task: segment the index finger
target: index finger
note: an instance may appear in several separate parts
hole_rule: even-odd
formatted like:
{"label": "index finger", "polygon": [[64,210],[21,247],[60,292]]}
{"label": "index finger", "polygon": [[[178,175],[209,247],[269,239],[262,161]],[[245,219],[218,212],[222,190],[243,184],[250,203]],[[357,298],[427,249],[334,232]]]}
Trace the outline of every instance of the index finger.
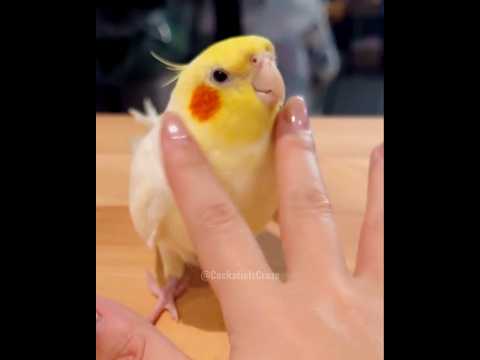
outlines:
{"label": "index finger", "polygon": [[190,237],[197,251],[200,263],[204,271],[214,271],[218,276],[210,276],[209,281],[223,304],[222,300],[236,300],[245,301],[245,294],[263,289],[263,285],[256,281],[231,281],[224,279],[231,274],[250,274],[258,271],[267,272],[271,271],[251,231],[213,173],[206,159],[178,116],[171,114],[165,114],[161,138],[164,157],[165,170],[177,204],[181,212]]}

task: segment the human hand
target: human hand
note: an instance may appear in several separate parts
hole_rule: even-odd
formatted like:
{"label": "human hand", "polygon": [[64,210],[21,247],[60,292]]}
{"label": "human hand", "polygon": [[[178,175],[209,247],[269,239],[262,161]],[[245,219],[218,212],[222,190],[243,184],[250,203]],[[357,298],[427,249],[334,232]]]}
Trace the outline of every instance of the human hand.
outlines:
{"label": "human hand", "polygon": [[[384,164],[383,145],[372,152],[369,178],[368,203],[360,238],[356,269],[353,274],[348,271],[341,246],[336,233],[331,207],[317,162],[308,116],[303,101],[292,97],[278,116],[275,133],[275,153],[280,206],[279,222],[287,274],[285,282],[269,279],[223,280],[218,277],[208,279],[220,302],[231,345],[230,359],[383,359],[383,261],[384,225],[383,178]],[[167,114],[161,136],[166,170],[172,190],[198,254],[202,269],[207,272],[244,274],[261,272],[268,275],[272,272],[248,227],[212,173],[209,166],[196,144],[190,137],[177,116]],[[141,318],[122,307],[102,299],[97,299],[97,311],[102,317],[97,323],[97,359],[122,359],[126,353],[147,360],[161,357],[187,359],[177,349]]]}

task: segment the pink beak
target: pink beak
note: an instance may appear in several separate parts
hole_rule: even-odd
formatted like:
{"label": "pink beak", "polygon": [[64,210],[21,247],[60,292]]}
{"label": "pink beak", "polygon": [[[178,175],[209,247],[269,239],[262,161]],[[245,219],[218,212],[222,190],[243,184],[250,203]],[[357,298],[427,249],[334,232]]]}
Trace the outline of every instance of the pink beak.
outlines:
{"label": "pink beak", "polygon": [[252,81],[252,85],[259,99],[269,107],[273,107],[280,103],[283,103],[285,96],[285,87],[282,76],[279,71],[271,54],[267,53],[264,53],[253,56],[252,61],[254,68]]}

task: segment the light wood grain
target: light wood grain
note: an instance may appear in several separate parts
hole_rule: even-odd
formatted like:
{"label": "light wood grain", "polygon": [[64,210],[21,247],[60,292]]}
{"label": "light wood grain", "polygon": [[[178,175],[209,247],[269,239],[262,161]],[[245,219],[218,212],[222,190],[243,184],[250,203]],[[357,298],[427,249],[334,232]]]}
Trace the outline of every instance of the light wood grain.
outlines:
{"label": "light wood grain", "polygon": [[[155,302],[149,293],[145,281],[145,269],[153,269],[154,254],[149,251],[133,230],[127,207],[128,199],[128,179],[132,140],[145,132],[144,128],[126,115],[97,114],[96,121],[96,292],[126,305],[143,315],[149,314]],[[313,121],[319,160],[334,208],[340,235],[343,242],[349,266],[353,266],[360,226],[365,205],[369,154],[372,148],[383,140],[383,118],[320,118]],[[210,289],[204,284],[196,282],[178,301],[181,322],[175,323],[166,312],[157,325],[160,331],[168,337],[194,360],[225,359],[228,352],[228,342],[218,303]],[[274,269],[282,266],[281,253],[278,240],[278,228],[272,223],[269,227],[270,233],[262,235],[259,240]]]}

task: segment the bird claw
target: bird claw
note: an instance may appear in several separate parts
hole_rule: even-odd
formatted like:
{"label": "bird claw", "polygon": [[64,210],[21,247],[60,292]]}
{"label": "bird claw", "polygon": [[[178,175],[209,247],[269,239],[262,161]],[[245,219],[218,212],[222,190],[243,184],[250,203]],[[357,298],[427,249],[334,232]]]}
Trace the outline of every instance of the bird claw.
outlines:
{"label": "bird claw", "polygon": [[187,281],[184,279],[180,280],[174,277],[170,277],[164,287],[159,286],[154,276],[149,272],[147,272],[147,283],[150,290],[155,297],[157,297],[157,302],[153,311],[149,318],[150,322],[155,325],[163,311],[167,309],[174,321],[178,321],[178,313],[175,302],[175,298],[181,295],[187,287]]}

